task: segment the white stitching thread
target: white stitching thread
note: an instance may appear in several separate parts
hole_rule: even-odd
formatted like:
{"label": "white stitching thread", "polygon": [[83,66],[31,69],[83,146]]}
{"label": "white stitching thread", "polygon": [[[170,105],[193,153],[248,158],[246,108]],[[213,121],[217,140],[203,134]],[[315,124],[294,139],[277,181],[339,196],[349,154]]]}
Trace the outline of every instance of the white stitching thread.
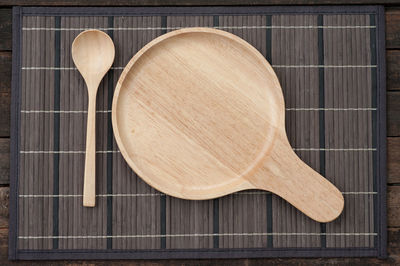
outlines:
{"label": "white stitching thread", "polygon": [[77,68],[75,67],[21,67],[22,70],[77,70]]}
{"label": "white stitching thread", "polygon": [[298,151],[376,151],[376,148],[293,148],[293,150]]}
{"label": "white stitching thread", "polygon": [[342,194],[347,195],[376,195],[379,193],[377,192],[342,192]]}
{"label": "white stitching thread", "polygon": [[330,236],[376,236],[378,233],[275,233],[225,233],[199,234],[193,233],[195,234],[167,234],[163,235],[159,234],[149,235],[151,234],[143,235],[119,235],[107,236],[103,235],[97,236],[91,235],[93,236],[19,236],[18,239],[81,239],[92,239],[115,238],[148,238],[171,237],[198,237],[229,236],[266,236],[270,235],[281,236],[279,235],[286,236],[319,236],[323,235]]}
{"label": "white stitching thread", "polygon": [[378,66],[376,65],[272,65],[272,67],[277,68],[375,68]]}
{"label": "white stitching thread", "polygon": [[271,65],[275,68],[375,68],[378,66],[376,65]]}
{"label": "white stitching thread", "polygon": [[286,108],[286,111],[373,111],[378,109],[376,108],[371,108],[367,107],[365,108]]}
{"label": "white stitching thread", "polygon": [[[85,151],[20,151],[21,154],[85,154]],[[96,151],[96,153],[102,153],[100,154],[107,153],[120,153],[120,151],[114,151],[108,150],[106,151]]]}
{"label": "white stitching thread", "polygon": [[[42,195],[38,194],[22,194],[18,196],[21,198],[75,198],[82,197],[82,195],[72,194],[61,194],[57,195],[43,194]],[[137,194],[100,194],[95,196],[98,197],[103,198],[108,197],[155,197],[164,195],[166,194],[158,193],[141,193]],[[271,192],[265,191],[257,191],[251,192],[242,191],[233,193],[235,195],[262,195],[271,194]],[[378,194],[378,192],[342,192],[343,195],[374,195]]]}
{"label": "white stitching thread", "polygon": [[[347,25],[339,26],[341,25],[336,26],[326,25],[322,26],[308,25],[303,25],[297,26],[291,25],[287,26],[281,25],[271,26],[255,25],[253,26],[223,26],[209,27],[207,28],[224,29],[321,29],[319,28],[326,29],[367,29],[376,28],[376,26],[366,25]],[[114,27],[112,28],[97,28],[95,29],[106,31],[110,30],[117,31],[135,31],[158,30],[175,30],[189,27]],[[94,28],[57,28],[49,27],[51,28],[41,27],[23,27],[22,30],[27,31],[36,31],[40,30],[49,31],[78,31],[92,29]]]}
{"label": "white stitching thread", "polygon": [[[75,67],[44,67],[38,66],[40,67],[21,67],[22,70],[77,70],[77,68]],[[126,67],[111,67],[111,69],[123,69]]]}
{"label": "white stitching thread", "polygon": [[[376,65],[272,65],[272,67],[277,68],[375,68],[378,66]],[[39,67],[41,66],[37,67],[31,66],[33,67],[21,67],[22,70],[77,70],[77,68],[75,67]],[[126,67],[111,67],[111,69],[118,70],[122,70]]]}
{"label": "white stitching thread", "polygon": [[[376,148],[291,148],[295,151],[346,151],[376,151]],[[86,152],[84,151],[39,151],[41,150],[35,151],[30,151],[24,150],[19,152],[22,154],[83,154]],[[117,151],[106,150],[102,151],[96,151],[96,153],[120,153],[120,151]]]}
{"label": "white stitching thread", "polygon": [[[21,110],[21,113],[29,114],[32,113],[65,113],[72,114],[87,113],[87,111],[73,110],[57,110],[59,111],[53,110]],[[113,111],[109,110],[97,110],[96,113],[110,113]]]}
{"label": "white stitching thread", "polygon": [[[376,151],[376,148],[291,148],[295,151]],[[86,152],[84,151],[34,151],[30,151],[24,150],[19,152],[22,154],[83,154]],[[96,151],[96,153],[120,153],[120,151],[117,151],[106,150],[102,151]]]}
{"label": "white stitching thread", "polygon": [[[82,197],[82,195],[70,194],[49,195],[37,195],[39,194],[33,195],[26,194],[22,194],[18,196],[21,198],[73,198]],[[96,197],[151,197],[164,195],[165,194],[157,193],[144,193],[140,194],[104,194],[96,195]]]}
{"label": "white stitching thread", "polygon": [[[378,109],[376,108],[371,108],[368,107],[364,108],[287,108],[284,110],[289,111],[373,111]],[[53,110],[21,110],[21,113],[27,114],[38,113],[61,113],[74,114],[78,114],[87,113],[87,111],[73,110],[61,110],[57,111]],[[113,111],[111,110],[98,110],[97,113],[110,113]]]}

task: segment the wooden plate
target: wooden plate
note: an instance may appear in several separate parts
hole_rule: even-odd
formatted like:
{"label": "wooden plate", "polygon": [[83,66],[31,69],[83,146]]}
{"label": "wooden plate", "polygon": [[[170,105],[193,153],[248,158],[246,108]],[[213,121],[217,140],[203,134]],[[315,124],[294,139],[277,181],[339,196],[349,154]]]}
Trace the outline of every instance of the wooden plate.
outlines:
{"label": "wooden plate", "polygon": [[342,195],[334,186],[298,158],[291,148],[286,136],[284,120],[285,110],[283,95],[279,82],[271,66],[257,50],[239,37],[223,31],[206,28],[189,28],[171,32],[156,38],[140,50],[130,61],[122,73],[116,87],[112,109],[112,120],[115,137],[120,150],[127,162],[142,179],[155,188],[167,194],[184,199],[210,199],[241,190],[258,188],[274,192],[317,221],[326,222],[335,219],[342,211],[344,202]]}

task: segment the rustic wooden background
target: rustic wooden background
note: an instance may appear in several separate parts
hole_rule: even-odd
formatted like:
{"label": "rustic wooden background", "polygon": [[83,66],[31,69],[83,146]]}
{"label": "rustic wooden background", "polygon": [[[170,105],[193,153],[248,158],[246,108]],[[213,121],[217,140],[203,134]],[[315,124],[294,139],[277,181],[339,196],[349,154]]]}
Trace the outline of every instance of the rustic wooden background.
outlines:
{"label": "rustic wooden background", "polygon": [[[87,264],[112,265],[208,265],[212,264],[225,265],[261,265],[270,264],[274,265],[283,264],[295,265],[332,264],[348,265],[385,264],[400,264],[400,119],[400,2],[392,0],[349,0],[345,1],[321,0],[308,1],[304,0],[218,0],[214,1],[206,0],[131,0],[101,0],[97,1],[83,0],[55,0],[45,1],[35,0],[31,1],[21,0],[0,0],[0,265],[18,264],[23,265],[68,265],[75,264],[82,265]],[[111,5],[115,6],[156,5],[234,5],[247,3],[252,5],[291,4],[385,4],[386,18],[386,49],[387,71],[387,110],[388,176],[388,196],[387,200],[388,210],[388,258],[384,260],[372,258],[290,259],[246,259],[224,260],[181,260],[137,261],[80,261],[70,262],[66,261],[52,262],[8,262],[8,211],[9,177],[10,111],[11,80],[12,28],[12,5],[78,6],[89,5]]]}

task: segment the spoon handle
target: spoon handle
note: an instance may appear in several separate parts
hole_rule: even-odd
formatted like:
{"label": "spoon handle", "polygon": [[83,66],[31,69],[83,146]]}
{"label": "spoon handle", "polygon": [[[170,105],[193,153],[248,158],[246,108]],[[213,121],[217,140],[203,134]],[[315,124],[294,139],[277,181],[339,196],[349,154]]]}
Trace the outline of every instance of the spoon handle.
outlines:
{"label": "spoon handle", "polygon": [[91,89],[89,89],[89,98],[87,118],[87,124],[86,147],[85,168],[84,177],[83,200],[83,206],[90,207],[95,207],[95,166],[96,146],[95,148],[96,140],[95,132],[96,112],[96,93],[90,93]]}

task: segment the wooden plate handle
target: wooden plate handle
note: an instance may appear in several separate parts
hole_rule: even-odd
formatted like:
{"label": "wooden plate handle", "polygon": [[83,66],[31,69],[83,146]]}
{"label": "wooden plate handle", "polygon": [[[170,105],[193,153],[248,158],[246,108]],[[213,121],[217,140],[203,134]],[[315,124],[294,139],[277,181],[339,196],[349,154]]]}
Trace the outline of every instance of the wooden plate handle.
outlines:
{"label": "wooden plate handle", "polygon": [[95,132],[96,112],[96,90],[88,90],[89,92],[87,120],[86,150],[85,159],[84,183],[83,194],[83,206],[90,207],[95,207],[95,174],[96,146],[95,148],[96,140]]}
{"label": "wooden plate handle", "polygon": [[288,141],[286,135],[281,134],[277,139],[269,155],[252,178],[251,182],[258,188],[264,189],[272,192],[278,195],[290,203],[309,217],[319,222],[329,222],[337,218],[343,210],[344,204],[344,199],[342,194],[335,186],[305,163],[295,154]]}

